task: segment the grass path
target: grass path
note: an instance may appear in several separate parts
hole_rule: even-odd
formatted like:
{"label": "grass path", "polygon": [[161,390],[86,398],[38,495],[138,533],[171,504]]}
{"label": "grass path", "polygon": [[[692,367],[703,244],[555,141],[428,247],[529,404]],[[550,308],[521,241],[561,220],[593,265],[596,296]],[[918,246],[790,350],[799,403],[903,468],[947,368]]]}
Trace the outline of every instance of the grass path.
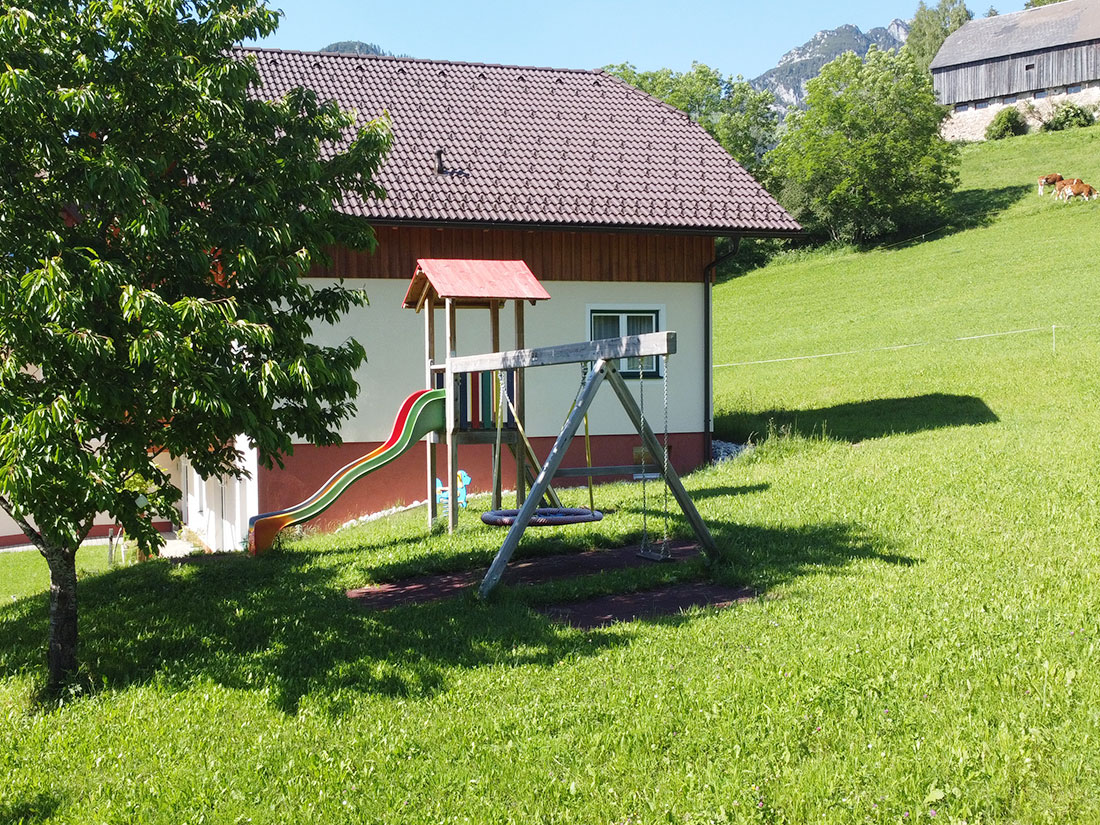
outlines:
{"label": "grass path", "polygon": [[[467,599],[377,613],[359,611],[342,594],[346,586],[486,564],[501,537],[471,517],[457,536],[424,535],[415,511],[334,536],[308,538],[268,557],[175,565],[157,562],[85,577],[81,584],[83,652],[95,690],[50,715],[28,711],[45,631],[45,599],[28,568],[9,576],[12,553],[0,557],[0,578],[18,598],[0,607],[0,799],[0,822],[236,822],[715,823],[1096,822],[1100,806],[1100,562],[1097,555],[1100,400],[1095,368],[1100,344],[1094,241],[1100,204],[1058,205],[1036,197],[1029,181],[1049,170],[1100,180],[1100,130],[1022,138],[966,150],[961,205],[992,210],[983,225],[892,250],[782,261],[716,288],[716,362],[728,363],[926,342],[910,349],[718,369],[715,385],[719,435],[757,440],[755,451],[686,480],[729,561],[709,574],[701,565],[657,567],[503,593],[487,605]],[[582,632],[552,624],[529,608],[551,601],[707,575],[760,588],[762,598],[737,608]],[[611,515],[595,526],[556,529],[520,547],[526,555],[633,541],[641,527],[638,490],[615,485],[597,491]],[[952,337],[1032,327],[1043,333],[955,342]],[[1064,324],[1052,353],[1048,326]]]}

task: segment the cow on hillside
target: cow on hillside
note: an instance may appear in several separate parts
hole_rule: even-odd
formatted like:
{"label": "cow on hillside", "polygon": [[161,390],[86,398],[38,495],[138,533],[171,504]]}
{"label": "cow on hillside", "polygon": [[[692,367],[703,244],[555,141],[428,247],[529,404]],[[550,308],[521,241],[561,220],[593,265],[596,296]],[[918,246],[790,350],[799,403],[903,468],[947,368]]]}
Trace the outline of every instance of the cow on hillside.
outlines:
{"label": "cow on hillside", "polygon": [[1058,196],[1067,202],[1075,197],[1079,197],[1085,200],[1092,200],[1096,198],[1097,192],[1092,186],[1079,181],[1075,181],[1062,188]]}
{"label": "cow on hillside", "polygon": [[1055,187],[1054,197],[1061,198],[1065,188],[1071,185],[1079,184],[1083,184],[1082,180],[1078,178],[1072,178],[1070,179],[1065,179],[1057,181],[1054,185]]}
{"label": "cow on hillside", "polygon": [[1038,192],[1039,196],[1043,195],[1045,186],[1054,185],[1063,180],[1063,176],[1056,173],[1040,176],[1038,179]]}

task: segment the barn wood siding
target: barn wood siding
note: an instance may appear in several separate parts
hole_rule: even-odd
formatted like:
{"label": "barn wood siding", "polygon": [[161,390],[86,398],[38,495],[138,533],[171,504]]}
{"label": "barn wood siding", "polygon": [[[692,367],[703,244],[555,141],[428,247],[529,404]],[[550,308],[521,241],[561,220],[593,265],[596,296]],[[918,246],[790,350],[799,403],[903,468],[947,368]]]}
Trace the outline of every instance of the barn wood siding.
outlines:
{"label": "barn wood siding", "polygon": [[547,281],[702,282],[704,268],[715,258],[714,237],[688,235],[497,230],[387,226],[374,226],[379,245],[373,254],[341,248],[330,250],[333,266],[312,268],[310,277],[378,278],[411,279],[418,258],[445,258],[507,260],[524,260],[539,279]]}
{"label": "barn wood siding", "polygon": [[[1100,79],[1100,41],[1093,41],[1048,51],[1025,53],[1002,58],[933,70],[933,85],[940,102],[949,105],[985,100],[1003,96],[1048,89]],[[1036,67],[1029,71],[1024,67],[1032,63]]]}

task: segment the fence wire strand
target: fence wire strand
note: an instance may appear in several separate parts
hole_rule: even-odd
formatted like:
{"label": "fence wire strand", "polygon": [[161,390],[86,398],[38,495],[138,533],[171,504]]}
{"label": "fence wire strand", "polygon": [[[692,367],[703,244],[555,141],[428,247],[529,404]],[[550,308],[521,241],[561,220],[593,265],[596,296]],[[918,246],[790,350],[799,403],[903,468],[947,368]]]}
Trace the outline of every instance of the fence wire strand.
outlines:
{"label": "fence wire strand", "polygon": [[912,348],[948,343],[953,343],[1041,332],[1051,332],[1052,350],[1056,352],[1057,330],[1100,327],[1100,323],[1084,324],[1056,324],[1011,330],[977,334],[925,341],[899,344],[879,347],[755,360],[715,364],[714,368],[723,368],[788,362],[897,351]]}

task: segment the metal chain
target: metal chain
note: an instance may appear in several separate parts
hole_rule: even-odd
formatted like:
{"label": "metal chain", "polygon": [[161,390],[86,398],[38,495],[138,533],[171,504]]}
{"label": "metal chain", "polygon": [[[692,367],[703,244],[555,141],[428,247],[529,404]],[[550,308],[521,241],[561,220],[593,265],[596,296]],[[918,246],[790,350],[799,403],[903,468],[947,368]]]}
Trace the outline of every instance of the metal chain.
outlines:
{"label": "metal chain", "polygon": [[[645,465],[645,456],[648,451],[645,447],[645,438],[642,439],[643,451],[642,483],[643,531],[641,546],[643,550],[649,546],[649,542],[647,518],[648,512],[646,479],[648,474]],[[644,394],[644,358],[639,358],[638,376],[639,384],[639,405],[643,432],[646,425]]]}
{"label": "metal chain", "polygon": [[663,444],[663,466],[664,496],[663,507],[664,525],[662,547],[662,553],[668,556],[669,534],[669,486],[668,482],[669,470],[669,406],[668,383],[668,353],[663,355],[663,405],[664,421]]}

